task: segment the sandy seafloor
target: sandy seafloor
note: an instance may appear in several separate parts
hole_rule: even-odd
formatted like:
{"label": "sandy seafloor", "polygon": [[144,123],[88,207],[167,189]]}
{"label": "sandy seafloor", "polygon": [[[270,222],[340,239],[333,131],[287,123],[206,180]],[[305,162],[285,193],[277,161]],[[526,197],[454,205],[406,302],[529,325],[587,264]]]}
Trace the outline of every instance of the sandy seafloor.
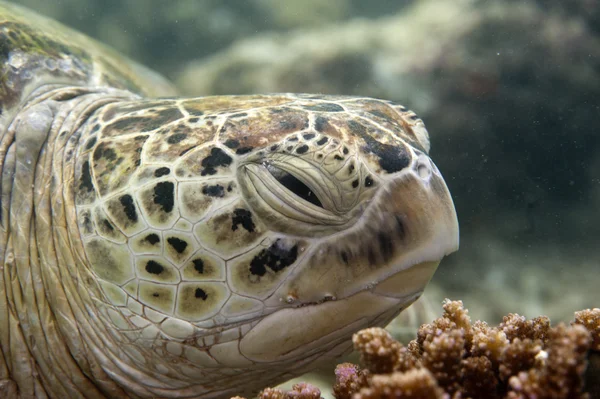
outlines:
{"label": "sandy seafloor", "polygon": [[380,97],[403,103],[424,119],[432,140],[431,156],[444,175],[453,196],[461,227],[461,250],[444,260],[425,294],[425,303],[389,327],[406,340],[420,324],[440,313],[442,298],[462,299],[474,318],[497,323],[505,313],[514,312],[530,317],[547,314],[554,322],[571,320],[574,310],[600,305],[600,5],[593,1],[534,0],[494,2],[467,0],[364,1],[354,0],[283,2],[275,0],[166,2],[159,0],[66,0],[60,1],[24,0],[16,1],[85,32],[170,77],[186,95],[198,95],[298,91]]}

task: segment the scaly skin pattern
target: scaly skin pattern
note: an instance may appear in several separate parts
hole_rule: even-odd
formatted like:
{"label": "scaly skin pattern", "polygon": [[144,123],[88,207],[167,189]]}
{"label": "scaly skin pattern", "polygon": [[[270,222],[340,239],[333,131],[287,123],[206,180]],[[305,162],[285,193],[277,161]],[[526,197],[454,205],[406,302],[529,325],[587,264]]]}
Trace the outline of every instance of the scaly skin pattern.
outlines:
{"label": "scaly skin pattern", "polygon": [[[93,46],[77,56],[77,46],[45,51],[1,40],[8,48],[3,68],[13,68],[7,84],[15,89],[2,104],[0,151],[1,183],[0,252],[0,398],[217,398],[254,393],[259,389],[307,371],[321,361],[330,360],[350,350],[352,334],[363,327],[383,325],[418,298],[443,257],[458,248],[458,226],[452,200],[441,175],[429,157],[429,137],[421,119],[401,105],[376,99],[292,94],[163,99],[143,98],[152,89],[111,83],[122,78],[89,80],[105,69],[102,62],[87,64],[88,79],[74,79],[48,71],[45,59],[83,59],[99,50]],[[16,36],[28,34],[33,42],[55,39],[67,30],[40,19],[38,25],[19,27]],[[5,61],[24,53],[29,61],[15,68]],[[36,71],[37,80],[22,80],[24,71]],[[107,62],[118,64],[122,58],[109,58]],[[157,80],[144,76],[147,86]]]}

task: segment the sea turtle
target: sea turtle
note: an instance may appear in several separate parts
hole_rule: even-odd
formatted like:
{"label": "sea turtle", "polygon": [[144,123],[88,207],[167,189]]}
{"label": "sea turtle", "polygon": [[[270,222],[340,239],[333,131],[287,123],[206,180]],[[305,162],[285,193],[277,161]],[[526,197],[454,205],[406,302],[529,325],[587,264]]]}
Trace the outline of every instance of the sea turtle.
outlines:
{"label": "sea turtle", "polygon": [[214,398],[249,392],[309,370],[316,362],[348,351],[352,333],[367,326],[383,325],[418,298],[443,256],[458,248],[458,225],[453,203],[442,176],[429,157],[429,137],[423,123],[414,113],[392,102],[365,98],[296,94],[178,98],[166,80],[85,36],[19,7],[3,3],[0,7],[0,132],[1,197],[0,232],[0,396],[4,398],[151,398]]}

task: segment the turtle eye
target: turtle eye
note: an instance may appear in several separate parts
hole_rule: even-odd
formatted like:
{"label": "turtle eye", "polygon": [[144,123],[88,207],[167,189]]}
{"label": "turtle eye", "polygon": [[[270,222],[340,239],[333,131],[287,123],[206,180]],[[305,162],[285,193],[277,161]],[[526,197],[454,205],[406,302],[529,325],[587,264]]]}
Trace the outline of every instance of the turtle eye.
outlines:
{"label": "turtle eye", "polygon": [[314,205],[323,208],[323,206],[321,202],[315,194],[308,186],[291,174],[281,169],[269,164],[266,168],[277,181],[297,196]]}

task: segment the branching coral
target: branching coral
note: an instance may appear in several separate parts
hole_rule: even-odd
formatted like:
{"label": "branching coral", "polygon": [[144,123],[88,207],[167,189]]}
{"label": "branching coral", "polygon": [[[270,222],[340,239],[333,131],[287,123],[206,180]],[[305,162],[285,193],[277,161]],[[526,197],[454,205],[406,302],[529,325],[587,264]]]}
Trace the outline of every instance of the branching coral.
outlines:
{"label": "branching coral", "polygon": [[[355,392],[353,399],[367,397],[390,398],[394,397],[419,398],[423,397],[474,398],[539,398],[586,398],[583,388],[583,378],[586,365],[586,354],[592,342],[596,343],[600,334],[600,310],[578,312],[573,326],[568,327],[562,324],[552,328],[548,318],[540,317],[530,320],[515,314],[507,315],[499,326],[492,327],[481,321],[472,323],[462,302],[445,300],[443,317],[420,327],[416,339],[406,347],[393,340],[381,329],[371,329],[355,334],[355,347],[366,367],[372,374],[366,380],[366,385]],[[411,355],[410,373],[398,371],[408,369],[398,361],[407,354]],[[382,381],[377,374],[381,369],[388,373]],[[422,392],[430,392],[430,396],[422,396]],[[400,397],[395,394],[404,390]]]}
{"label": "branching coral", "polygon": [[[584,390],[584,378],[588,379],[585,388],[594,393],[598,386],[593,384],[600,379],[600,368],[592,367],[600,355],[600,308],[577,312],[571,326],[560,324],[552,328],[548,317],[540,317],[529,320],[516,314],[508,314],[496,328],[480,321],[472,323],[461,301],[446,300],[443,305],[444,313],[442,317],[420,327],[416,339],[405,346],[393,339],[388,332],[380,328],[371,328],[360,331],[353,338],[354,347],[359,353],[364,368],[348,363],[339,364],[335,370],[336,382],[332,391],[336,399],[467,399],[530,399],[591,398]],[[320,395],[317,389],[307,384],[296,384],[290,392],[267,388],[259,395],[259,399],[317,399]],[[588,355],[591,368],[586,372]]]}
{"label": "branching coral", "polygon": [[[257,399],[321,399],[321,393],[319,389],[314,386],[310,384],[304,383],[294,384],[291,390],[285,391],[275,388],[267,388],[260,392]],[[238,396],[231,399],[246,399]]]}
{"label": "branching coral", "polygon": [[575,319],[573,324],[580,324],[587,328],[592,335],[593,342],[592,345],[592,349],[595,351],[600,351],[600,308],[595,308],[593,309],[589,309],[577,312],[575,312]]}

